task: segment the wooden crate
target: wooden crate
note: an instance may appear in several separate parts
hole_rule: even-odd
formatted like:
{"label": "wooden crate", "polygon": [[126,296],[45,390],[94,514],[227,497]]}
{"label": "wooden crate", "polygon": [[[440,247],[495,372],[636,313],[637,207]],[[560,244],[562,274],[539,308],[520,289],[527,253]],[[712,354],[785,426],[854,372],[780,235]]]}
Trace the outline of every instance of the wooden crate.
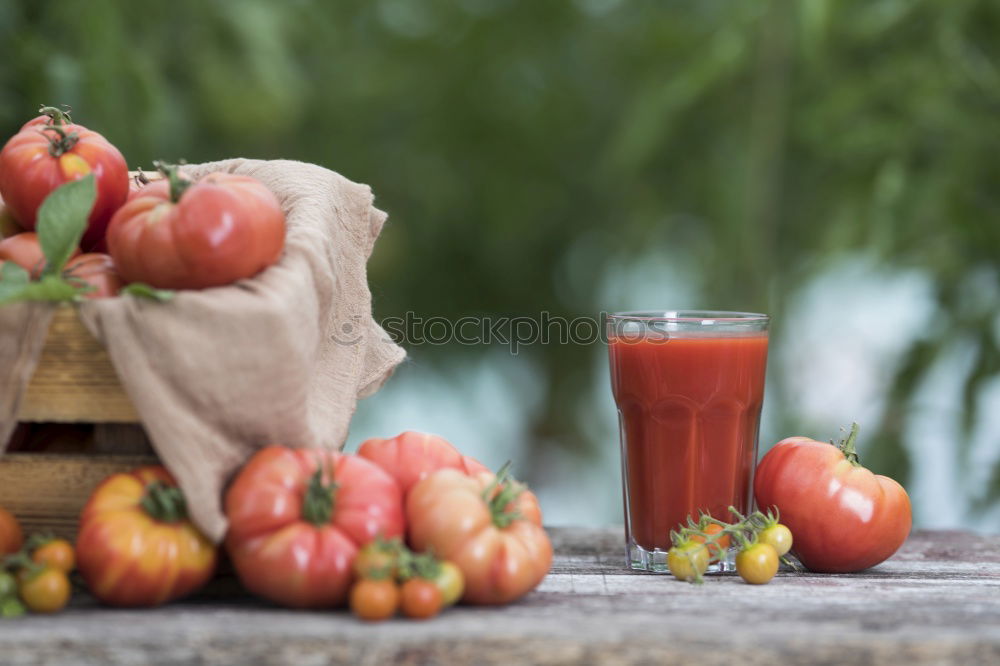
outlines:
{"label": "wooden crate", "polygon": [[25,394],[18,417],[20,421],[36,422],[139,423],[139,418],[129,398],[123,389],[106,351],[81,322],[74,307],[67,305],[58,308],[53,316],[47,339],[34,374]]}
{"label": "wooden crate", "polygon": [[[75,537],[79,514],[95,486],[110,474],[157,462],[131,402],[121,385],[105,350],[78,319],[76,308],[65,304],[55,312],[38,365],[28,387],[18,415],[20,421],[22,440],[33,440],[23,431],[34,430],[34,442],[43,441],[42,450],[10,453],[0,458],[0,505],[12,511],[20,520],[26,532],[49,532],[71,539]],[[81,428],[62,427],[47,424],[81,424]]]}
{"label": "wooden crate", "polygon": [[72,540],[76,537],[78,519],[83,506],[98,483],[111,474],[128,470],[152,462],[148,456],[23,453],[6,455],[0,461],[0,505],[15,513],[26,533],[40,532],[49,533]]}

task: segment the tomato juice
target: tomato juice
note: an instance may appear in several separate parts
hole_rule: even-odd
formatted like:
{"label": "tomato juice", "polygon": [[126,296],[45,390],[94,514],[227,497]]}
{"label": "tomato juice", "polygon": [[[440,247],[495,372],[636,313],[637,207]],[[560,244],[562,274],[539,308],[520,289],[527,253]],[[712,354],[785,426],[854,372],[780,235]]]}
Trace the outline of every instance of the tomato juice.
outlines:
{"label": "tomato juice", "polygon": [[745,514],[750,508],[768,345],[767,316],[732,313],[686,312],[650,317],[631,314],[611,316],[632,320],[631,329],[609,328],[609,348],[613,393],[618,407],[621,431],[626,530],[633,567],[660,570],[647,560],[651,552],[670,549],[670,531],[682,527],[689,515],[696,519],[701,510],[728,521],[730,504]]}

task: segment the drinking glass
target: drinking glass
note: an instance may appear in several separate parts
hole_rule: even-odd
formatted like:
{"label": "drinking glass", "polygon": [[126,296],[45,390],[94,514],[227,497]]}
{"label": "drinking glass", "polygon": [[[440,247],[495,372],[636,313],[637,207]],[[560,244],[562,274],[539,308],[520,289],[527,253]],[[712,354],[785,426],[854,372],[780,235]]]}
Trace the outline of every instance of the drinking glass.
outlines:
{"label": "drinking glass", "polygon": [[[767,315],[741,312],[689,310],[677,311],[622,312],[607,316],[607,327],[612,387],[619,414],[627,555],[627,565],[632,569],[667,572],[667,553],[671,546],[671,532],[684,526],[689,515],[696,521],[702,511],[727,522],[734,520],[727,507],[733,506],[745,515],[752,506],[752,478],[756,460],[760,415],[764,394],[769,319]],[[733,567],[728,557],[710,570],[728,570]]]}

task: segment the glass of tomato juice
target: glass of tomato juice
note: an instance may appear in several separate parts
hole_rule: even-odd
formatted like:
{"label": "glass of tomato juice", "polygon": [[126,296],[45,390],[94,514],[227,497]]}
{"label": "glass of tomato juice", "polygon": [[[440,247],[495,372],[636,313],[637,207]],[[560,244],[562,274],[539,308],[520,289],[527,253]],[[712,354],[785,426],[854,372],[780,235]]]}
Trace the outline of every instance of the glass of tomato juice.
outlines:
{"label": "glass of tomato juice", "polygon": [[[702,511],[720,520],[731,521],[729,505],[746,514],[752,504],[752,478],[756,459],[760,415],[764,394],[769,316],[755,313],[689,310],[615,313],[606,318],[613,394],[619,414],[628,567],[665,573],[672,531],[684,526],[689,515],[696,520]],[[732,568],[727,560],[713,566],[716,571]]]}

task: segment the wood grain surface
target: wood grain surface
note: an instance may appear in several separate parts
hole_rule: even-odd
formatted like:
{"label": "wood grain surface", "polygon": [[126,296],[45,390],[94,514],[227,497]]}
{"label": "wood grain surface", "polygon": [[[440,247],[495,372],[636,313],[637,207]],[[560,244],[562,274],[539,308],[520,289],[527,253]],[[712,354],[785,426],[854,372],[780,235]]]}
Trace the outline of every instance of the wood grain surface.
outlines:
{"label": "wood grain surface", "polygon": [[[15,513],[26,533],[50,533],[70,539],[75,538],[79,513],[95,487],[109,475],[156,462],[156,458],[150,455],[91,455],[43,454],[9,454],[0,458],[0,505]],[[4,663],[0,655],[0,665]]]}
{"label": "wood grain surface", "polygon": [[63,306],[58,309],[53,317],[46,342],[34,374],[25,394],[18,417],[20,421],[43,422],[135,423],[139,420],[131,401],[122,388],[106,351],[78,319],[75,307]]}
{"label": "wood grain surface", "polygon": [[618,665],[645,664],[765,665],[776,664],[1000,664],[1000,536],[980,536],[959,532],[917,532],[891,560],[859,575],[820,575],[783,572],[767,586],[749,586],[733,575],[714,575],[702,586],[689,585],[662,575],[634,573],[623,568],[622,529],[562,529],[551,530],[557,554],[551,574],[535,592],[516,604],[500,608],[457,607],[426,623],[399,619],[380,624],[363,624],[343,611],[291,612],[234,594],[235,581],[192,600],[153,611],[104,609],[83,594],[76,595],[72,608],[59,615],[0,622],[0,662],[7,664],[337,664],[573,664]]}

